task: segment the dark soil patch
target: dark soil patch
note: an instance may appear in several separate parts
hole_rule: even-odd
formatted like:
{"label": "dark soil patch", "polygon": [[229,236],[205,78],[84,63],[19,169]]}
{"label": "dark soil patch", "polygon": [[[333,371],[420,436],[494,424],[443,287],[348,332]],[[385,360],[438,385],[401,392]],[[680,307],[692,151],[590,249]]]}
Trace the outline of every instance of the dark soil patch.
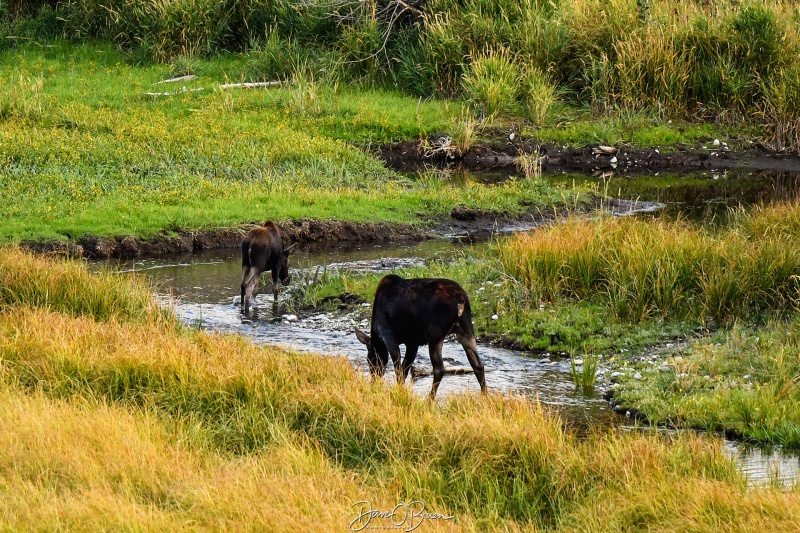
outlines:
{"label": "dark soil patch", "polygon": [[630,146],[606,147],[592,145],[576,148],[549,143],[538,143],[530,139],[517,138],[510,140],[481,143],[462,151],[452,145],[447,135],[440,134],[423,141],[408,141],[385,146],[381,150],[381,156],[389,167],[402,172],[414,172],[426,167],[435,166],[460,165],[477,172],[501,168],[516,168],[518,157],[524,155],[537,154],[543,171],[570,171],[587,173],[609,171],[620,173],[640,173],[644,171],[687,171],[705,169],[751,168],[761,170],[795,171],[800,172],[800,156],[794,154],[776,153],[759,144],[744,152],[733,152],[723,145],[697,146],[679,145],[666,152],[656,148],[642,149]]}
{"label": "dark soil patch", "polygon": [[306,311],[319,311],[327,304],[334,303],[339,310],[345,310],[359,306],[367,301],[355,294],[348,292],[344,292],[335,296],[328,296],[320,300],[317,306],[311,306],[306,309]]}
{"label": "dark soil patch", "polygon": [[[21,245],[36,252],[57,254],[96,259],[117,258],[125,259],[138,257],[190,252],[209,249],[238,248],[247,232],[258,222],[235,228],[180,232],[176,234],[166,234],[150,238],[142,238],[131,236],[103,237],[86,235],[77,242],[61,241],[40,242],[36,241],[24,241]],[[424,240],[433,236],[418,227],[407,224],[380,224],[301,219],[288,221],[279,225],[286,242],[367,242],[413,240]]]}

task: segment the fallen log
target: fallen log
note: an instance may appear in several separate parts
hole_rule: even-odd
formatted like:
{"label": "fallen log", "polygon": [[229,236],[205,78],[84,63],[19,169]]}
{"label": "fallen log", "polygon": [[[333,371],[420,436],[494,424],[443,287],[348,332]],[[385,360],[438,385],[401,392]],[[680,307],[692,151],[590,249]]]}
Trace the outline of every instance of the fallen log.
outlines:
{"label": "fallen log", "polygon": [[[444,365],[444,374],[461,375],[473,373],[473,368],[462,366],[454,366]],[[418,368],[412,365],[411,370],[411,375],[413,379],[429,376],[433,374],[432,368]]]}
{"label": "fallen log", "polygon": [[278,86],[282,85],[283,81],[270,81],[266,82],[245,82],[239,83],[223,84],[219,86],[220,89],[237,88],[250,88],[267,87]]}
{"label": "fallen log", "polygon": [[198,76],[191,74],[187,75],[186,75],[168,79],[157,82],[157,84],[172,83],[178,82],[181,81],[188,81],[196,78]]}

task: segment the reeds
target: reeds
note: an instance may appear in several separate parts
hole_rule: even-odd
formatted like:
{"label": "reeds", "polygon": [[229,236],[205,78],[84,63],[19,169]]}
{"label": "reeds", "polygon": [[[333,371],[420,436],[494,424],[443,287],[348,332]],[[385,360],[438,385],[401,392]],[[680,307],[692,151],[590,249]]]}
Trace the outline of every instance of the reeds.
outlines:
{"label": "reeds", "polygon": [[499,248],[500,259],[509,274],[525,283],[532,291],[533,297],[550,300],[560,296],[606,302],[611,313],[620,319],[638,321],[646,318],[668,316],[727,324],[738,318],[752,318],[765,311],[787,311],[795,308],[798,296],[798,276],[800,272],[800,255],[797,251],[797,233],[792,231],[792,222],[800,209],[796,203],[772,208],[764,208],[749,216],[742,215],[735,226],[717,233],[685,224],[628,218],[593,221],[572,220],[552,228],[513,238]]}
{"label": "reeds", "polygon": [[593,392],[596,379],[596,373],[598,366],[598,358],[595,354],[587,353],[578,361],[576,361],[577,357],[574,353],[570,360],[570,375],[576,387],[587,393]]}

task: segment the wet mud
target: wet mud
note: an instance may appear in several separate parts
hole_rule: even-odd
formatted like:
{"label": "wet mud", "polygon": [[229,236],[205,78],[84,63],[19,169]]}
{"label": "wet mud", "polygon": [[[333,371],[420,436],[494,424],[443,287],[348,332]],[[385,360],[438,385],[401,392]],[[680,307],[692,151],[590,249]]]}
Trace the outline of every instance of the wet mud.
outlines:
{"label": "wet mud", "polygon": [[723,142],[711,142],[704,145],[678,145],[669,150],[654,148],[643,149],[629,146],[612,147],[597,145],[588,145],[581,147],[569,147],[550,142],[540,143],[530,139],[515,138],[475,144],[464,151],[456,147],[448,135],[440,134],[421,141],[409,141],[383,146],[381,150],[381,157],[389,167],[402,172],[415,172],[426,167],[456,165],[478,172],[501,168],[516,169],[520,156],[537,156],[543,172],[568,171],[590,173],[614,170],[617,174],[669,171],[694,171],[706,169],[749,169],[800,172],[800,156],[796,154],[775,152],[756,142],[744,151],[733,151]]}
{"label": "wet mud", "polygon": [[[151,238],[141,238],[133,236],[102,237],[86,235],[77,242],[65,241],[40,242],[36,241],[24,241],[20,245],[36,252],[67,255],[92,259],[130,259],[140,257],[150,257],[218,249],[231,249],[240,247],[244,237],[253,226],[260,225],[264,221],[255,221],[233,228],[167,233]],[[420,227],[408,224],[364,223],[330,220],[301,219],[286,221],[280,225],[282,236],[287,243],[295,242],[310,243],[417,241],[428,239],[434,235]]]}
{"label": "wet mud", "polygon": [[[298,242],[303,244],[324,243],[364,243],[421,241],[437,238],[455,238],[476,241],[499,235],[533,229],[553,222],[557,217],[558,207],[552,212],[544,212],[532,206],[528,213],[522,215],[457,206],[448,217],[418,225],[382,223],[360,223],[332,220],[315,220],[311,219],[289,220],[278,225],[286,245]],[[20,245],[35,252],[93,259],[131,259],[141,257],[155,257],[173,254],[199,252],[206,250],[239,248],[248,230],[263,222],[255,222],[235,228],[198,231],[188,231],[148,238],[129,236],[105,237],[86,235],[77,242],[65,241],[24,241]],[[578,207],[588,212],[602,207],[617,215],[659,209],[663,204],[612,199],[595,196]]]}

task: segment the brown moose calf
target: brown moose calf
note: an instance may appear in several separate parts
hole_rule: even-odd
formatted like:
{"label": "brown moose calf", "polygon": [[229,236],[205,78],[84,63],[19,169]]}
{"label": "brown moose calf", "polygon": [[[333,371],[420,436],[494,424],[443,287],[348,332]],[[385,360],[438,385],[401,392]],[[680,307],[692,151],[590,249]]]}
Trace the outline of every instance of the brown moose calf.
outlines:
{"label": "brown moose calf", "polygon": [[296,247],[296,243],[284,249],[279,229],[272,221],[266,221],[263,225],[253,228],[245,238],[242,244],[242,264],[241,303],[245,313],[249,313],[251,297],[263,271],[271,270],[274,300],[277,301],[278,285],[278,279],[284,285],[288,285],[291,280],[288,269],[288,257]]}

